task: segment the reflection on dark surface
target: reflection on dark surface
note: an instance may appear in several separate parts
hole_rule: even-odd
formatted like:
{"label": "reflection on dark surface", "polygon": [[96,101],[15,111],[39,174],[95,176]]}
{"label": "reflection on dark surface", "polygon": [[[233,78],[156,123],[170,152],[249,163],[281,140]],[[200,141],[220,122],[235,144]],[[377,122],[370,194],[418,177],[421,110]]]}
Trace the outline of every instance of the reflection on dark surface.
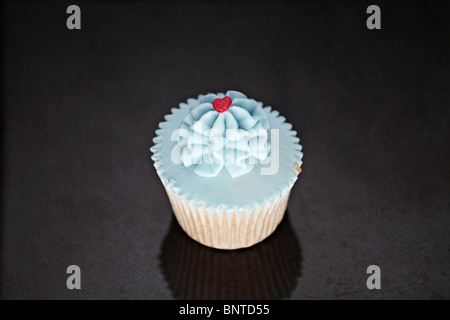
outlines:
{"label": "reflection on dark surface", "polygon": [[290,223],[287,211],[285,216],[275,232],[268,238],[262,242],[250,248],[229,251],[213,249],[202,245],[189,238],[174,218],[162,246],[160,256],[160,263],[162,271],[175,298],[183,299],[278,299],[289,298],[301,273],[301,250],[300,245]]}

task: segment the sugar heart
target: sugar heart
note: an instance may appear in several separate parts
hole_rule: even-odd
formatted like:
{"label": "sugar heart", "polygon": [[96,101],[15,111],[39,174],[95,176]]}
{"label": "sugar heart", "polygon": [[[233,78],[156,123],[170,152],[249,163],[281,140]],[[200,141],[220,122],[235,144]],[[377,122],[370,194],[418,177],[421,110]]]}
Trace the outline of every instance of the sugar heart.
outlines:
{"label": "sugar heart", "polygon": [[222,113],[228,110],[232,103],[232,99],[228,96],[225,96],[225,97],[221,99],[219,98],[215,99],[212,103],[214,108],[217,112]]}

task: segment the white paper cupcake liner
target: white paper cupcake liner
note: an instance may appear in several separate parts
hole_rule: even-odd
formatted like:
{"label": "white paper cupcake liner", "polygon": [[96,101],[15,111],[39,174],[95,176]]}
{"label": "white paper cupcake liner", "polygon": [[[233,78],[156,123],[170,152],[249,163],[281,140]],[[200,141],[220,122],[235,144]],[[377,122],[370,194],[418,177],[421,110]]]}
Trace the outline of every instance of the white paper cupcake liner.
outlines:
{"label": "white paper cupcake liner", "polygon": [[283,217],[286,209],[290,193],[289,191],[279,199],[269,204],[264,205],[263,209],[257,210],[240,212],[234,211],[230,213],[224,210],[220,212],[212,211],[206,211],[204,206],[198,207],[194,204],[180,199],[177,195],[166,189],[173,211],[178,222],[184,231],[192,238],[202,244],[211,247],[221,249],[236,249],[249,247],[260,242],[273,233]]}

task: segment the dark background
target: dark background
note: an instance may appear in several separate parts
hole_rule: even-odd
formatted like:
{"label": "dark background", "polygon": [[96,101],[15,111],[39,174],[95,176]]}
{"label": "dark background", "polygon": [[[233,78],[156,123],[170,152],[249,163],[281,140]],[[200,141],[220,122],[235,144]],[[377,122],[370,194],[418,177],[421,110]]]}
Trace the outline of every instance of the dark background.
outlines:
{"label": "dark background", "polygon": [[[450,10],[448,2],[321,1],[291,2],[179,2],[73,1],[15,2],[3,3],[2,68],[1,299],[169,299],[173,298],[282,299],[324,298],[329,299],[450,299],[450,193],[449,110]],[[304,149],[303,171],[293,189],[285,219],[272,237],[251,249],[228,252],[206,248],[189,239],[176,225],[165,191],[153,167],[149,150],[158,124],[173,106],[201,93],[222,91],[236,89],[279,110],[299,133]],[[366,7],[374,3],[381,7],[382,30],[366,29]],[[66,29],[66,7],[77,3],[81,9],[81,30]],[[66,289],[66,268],[73,264],[80,266],[82,290]],[[366,268],[373,264],[380,265],[382,290],[368,290]]]}

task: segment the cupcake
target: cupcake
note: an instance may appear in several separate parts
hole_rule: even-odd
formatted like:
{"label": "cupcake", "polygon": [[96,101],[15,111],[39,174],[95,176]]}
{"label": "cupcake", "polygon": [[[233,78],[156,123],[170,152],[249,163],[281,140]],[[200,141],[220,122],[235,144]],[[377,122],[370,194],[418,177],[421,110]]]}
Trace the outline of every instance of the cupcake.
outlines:
{"label": "cupcake", "polygon": [[195,99],[189,99],[172,110],[159,125],[151,149],[155,167],[167,193],[175,216],[182,229],[192,238],[204,245],[220,249],[237,249],[251,246],[263,240],[274,232],[285,213],[291,189],[301,171],[302,159],[302,148],[291,125],[276,111],[239,92],[230,90],[225,93],[200,95]]}

